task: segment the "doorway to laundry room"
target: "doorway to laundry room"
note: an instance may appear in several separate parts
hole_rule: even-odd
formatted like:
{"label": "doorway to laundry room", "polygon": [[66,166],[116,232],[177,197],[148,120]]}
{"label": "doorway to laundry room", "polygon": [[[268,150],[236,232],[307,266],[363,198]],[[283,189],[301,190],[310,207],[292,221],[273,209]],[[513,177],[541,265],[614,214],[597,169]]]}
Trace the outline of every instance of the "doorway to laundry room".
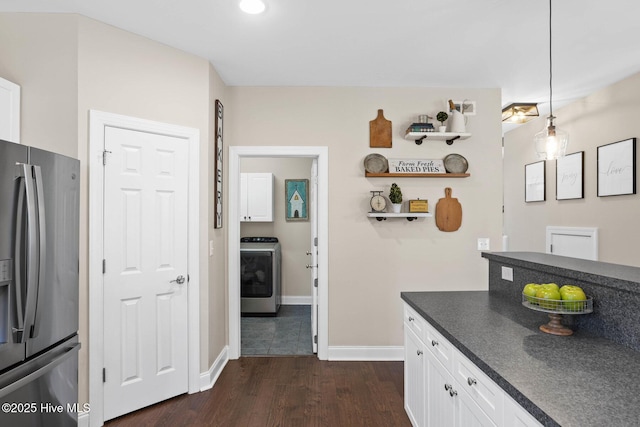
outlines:
{"label": "doorway to laundry room", "polygon": [[312,312],[313,293],[312,284],[313,265],[310,244],[311,229],[310,184],[314,158],[284,157],[242,157],[240,161],[240,238],[241,341],[240,356],[270,355],[313,355]]}

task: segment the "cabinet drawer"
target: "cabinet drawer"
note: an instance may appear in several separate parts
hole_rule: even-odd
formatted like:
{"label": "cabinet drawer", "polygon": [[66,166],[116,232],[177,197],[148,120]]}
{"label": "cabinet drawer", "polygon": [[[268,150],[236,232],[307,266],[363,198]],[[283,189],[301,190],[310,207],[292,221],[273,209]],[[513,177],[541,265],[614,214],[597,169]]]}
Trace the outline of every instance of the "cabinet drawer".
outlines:
{"label": "cabinet drawer", "polygon": [[449,372],[453,372],[453,359],[454,349],[451,343],[438,332],[428,322],[425,326],[425,342],[426,346]]}
{"label": "cabinet drawer", "polygon": [[456,352],[454,359],[454,367],[453,372],[455,379],[459,384],[459,387],[464,389],[484,412],[498,425],[503,425],[504,393],[500,387],[467,358],[461,352]]}
{"label": "cabinet drawer", "polygon": [[425,332],[426,323],[424,319],[414,310],[406,304],[404,306],[404,321],[407,326],[415,333],[420,340],[424,341],[425,339],[424,330]]}

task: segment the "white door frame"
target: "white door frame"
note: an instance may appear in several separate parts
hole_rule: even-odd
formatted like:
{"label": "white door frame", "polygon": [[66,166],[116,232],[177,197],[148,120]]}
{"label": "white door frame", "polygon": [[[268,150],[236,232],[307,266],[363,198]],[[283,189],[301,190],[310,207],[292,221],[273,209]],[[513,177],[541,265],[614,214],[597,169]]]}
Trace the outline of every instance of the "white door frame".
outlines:
{"label": "white door frame", "polygon": [[200,363],[199,300],[199,251],[198,245],[200,232],[199,213],[199,169],[200,135],[198,129],[179,126],[93,110],[90,110],[90,117],[88,166],[89,170],[89,363],[89,402],[91,407],[89,425],[93,427],[103,425],[104,419],[103,404],[104,400],[102,372],[104,364],[103,331],[103,276],[102,271],[103,249],[103,207],[104,193],[103,158],[105,127],[115,127],[165,135],[183,139],[189,145],[188,242],[188,364],[188,387],[189,393],[199,392]]}
{"label": "white door frame", "polygon": [[229,306],[229,359],[239,359],[241,345],[240,322],[241,313],[240,308],[240,192],[240,158],[245,157],[276,157],[299,158],[316,158],[318,162],[318,274],[319,278],[318,289],[318,359],[323,360],[328,360],[328,147],[315,146],[230,146],[228,166],[229,170],[228,178],[229,182],[228,191],[229,216],[228,227],[228,254]]}

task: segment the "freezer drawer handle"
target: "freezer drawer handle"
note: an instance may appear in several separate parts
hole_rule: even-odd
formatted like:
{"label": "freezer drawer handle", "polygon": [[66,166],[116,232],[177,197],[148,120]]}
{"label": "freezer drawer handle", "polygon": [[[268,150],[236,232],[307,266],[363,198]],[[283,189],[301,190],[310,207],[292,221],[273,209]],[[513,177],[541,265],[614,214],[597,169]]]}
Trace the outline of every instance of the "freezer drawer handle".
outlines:
{"label": "freezer drawer handle", "polygon": [[64,353],[57,356],[47,364],[33,371],[16,381],[10,383],[6,385],[0,383],[0,398],[6,396],[16,390],[42,376],[54,369],[57,366],[73,355],[78,351],[81,345],[80,343],[75,343],[74,345],[67,348]]}

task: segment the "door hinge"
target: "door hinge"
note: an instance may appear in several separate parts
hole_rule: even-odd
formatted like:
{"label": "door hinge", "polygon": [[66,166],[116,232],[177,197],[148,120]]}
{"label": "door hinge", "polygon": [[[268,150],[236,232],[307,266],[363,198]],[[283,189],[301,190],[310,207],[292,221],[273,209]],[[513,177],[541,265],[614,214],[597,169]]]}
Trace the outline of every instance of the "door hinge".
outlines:
{"label": "door hinge", "polygon": [[318,288],[318,278],[314,278],[314,287],[317,288]]}
{"label": "door hinge", "polygon": [[103,165],[106,166],[107,158],[107,153],[112,153],[112,152],[107,150],[103,150]]}
{"label": "door hinge", "polygon": [[550,248],[550,253],[553,253],[553,246],[551,243]]}
{"label": "door hinge", "polygon": [[103,259],[102,264],[102,273],[105,274],[106,274],[106,259]]}
{"label": "door hinge", "polygon": [[106,383],[106,368],[103,368],[102,376],[103,378],[103,383]]}
{"label": "door hinge", "polygon": [[314,246],[317,247],[318,245],[318,239],[316,236],[314,239]]}
{"label": "door hinge", "polygon": [[318,336],[316,335],[314,335],[314,344],[317,344],[318,342]]}

